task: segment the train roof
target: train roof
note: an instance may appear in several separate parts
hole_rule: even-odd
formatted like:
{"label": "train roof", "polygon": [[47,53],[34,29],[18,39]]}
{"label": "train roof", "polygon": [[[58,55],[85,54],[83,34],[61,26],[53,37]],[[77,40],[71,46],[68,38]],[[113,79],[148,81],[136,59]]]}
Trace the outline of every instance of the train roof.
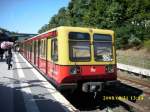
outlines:
{"label": "train roof", "polygon": [[[92,28],[86,27],[79,27],[65,26],[60,26],[49,30],[45,32],[32,37],[33,38],[30,38],[26,40],[25,39],[25,43],[27,41],[33,40],[39,37],[43,36],[44,38],[47,38],[48,37],[50,32],[56,31],[60,29],[64,29],[68,30],[66,29],[71,30],[80,30],[78,31],[85,30],[91,30],[98,31],[107,32],[109,34],[114,34],[114,31],[113,30],[103,29]],[[44,37],[43,35],[44,35],[46,36]]]}

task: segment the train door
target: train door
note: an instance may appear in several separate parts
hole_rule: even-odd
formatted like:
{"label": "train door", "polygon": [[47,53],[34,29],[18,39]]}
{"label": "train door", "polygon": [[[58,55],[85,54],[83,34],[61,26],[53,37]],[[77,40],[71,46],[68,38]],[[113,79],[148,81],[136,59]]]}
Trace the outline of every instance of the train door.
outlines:
{"label": "train door", "polygon": [[31,63],[32,57],[32,41],[29,46],[30,46],[30,59],[29,59]]}
{"label": "train door", "polygon": [[34,42],[36,43],[35,47],[36,45],[35,52],[36,52],[35,57],[36,57],[35,61],[35,65],[38,66],[38,59],[39,61],[38,57],[39,59],[38,50],[38,40]]}
{"label": "train door", "polygon": [[[26,48],[27,58],[28,59],[29,59],[29,55],[28,46]],[[28,45],[28,43],[26,44]]]}
{"label": "train door", "polygon": [[45,50],[46,48],[46,54],[45,52],[46,58],[45,56],[46,60],[46,75],[48,72],[48,39],[46,38],[45,42],[46,40],[45,45],[46,43],[45,48],[46,46]]}
{"label": "train door", "polygon": [[55,76],[57,72],[56,68],[56,64],[55,64],[58,60],[58,46],[57,39],[55,38],[53,38],[51,42],[51,54],[52,66],[51,70],[52,78],[55,78]]}
{"label": "train door", "polygon": [[30,58],[30,45],[28,45],[28,61]]}
{"label": "train door", "polygon": [[34,42],[33,40],[31,45],[32,49],[32,53],[31,51],[32,57],[31,58],[31,62],[34,63]]}
{"label": "train door", "polygon": [[26,44],[25,42],[24,51],[24,55],[27,59],[27,57],[26,54],[27,56],[26,49]]}
{"label": "train door", "polygon": [[33,50],[34,54],[33,52],[34,56],[34,64],[36,64],[36,42],[35,40],[33,44],[34,48],[33,47],[34,51]]}
{"label": "train door", "polygon": [[40,47],[41,43],[39,39],[38,42],[38,68],[39,68],[40,56]]}
{"label": "train door", "polygon": [[42,64],[43,52],[43,40],[41,38],[39,41],[39,47],[38,45],[39,49],[39,66],[38,64],[39,69],[43,70],[42,69]]}

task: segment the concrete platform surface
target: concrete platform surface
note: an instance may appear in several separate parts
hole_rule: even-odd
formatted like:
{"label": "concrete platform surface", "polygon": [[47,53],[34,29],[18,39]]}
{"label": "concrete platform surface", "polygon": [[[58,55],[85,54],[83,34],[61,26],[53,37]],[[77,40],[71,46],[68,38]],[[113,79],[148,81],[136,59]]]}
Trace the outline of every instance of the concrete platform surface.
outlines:
{"label": "concrete platform surface", "polygon": [[17,53],[13,53],[13,68],[10,70],[7,69],[7,65],[5,61],[6,60],[0,60],[0,112],[72,112],[79,111],[65,99],[49,82],[33,67],[19,54]]}

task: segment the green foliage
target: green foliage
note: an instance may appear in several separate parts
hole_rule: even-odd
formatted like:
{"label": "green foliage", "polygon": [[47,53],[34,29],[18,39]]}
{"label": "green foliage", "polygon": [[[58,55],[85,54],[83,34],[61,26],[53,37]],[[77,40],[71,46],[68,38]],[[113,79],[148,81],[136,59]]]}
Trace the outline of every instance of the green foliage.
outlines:
{"label": "green foliage", "polygon": [[144,41],[144,47],[148,50],[146,51],[150,52],[150,40],[146,40],[148,41]]}
{"label": "green foliage", "polygon": [[48,25],[46,23],[43,27],[42,25],[42,28],[37,32],[40,33],[44,32],[48,30]]}
{"label": "green foliage", "polygon": [[150,37],[150,8],[150,1],[148,0],[71,0],[69,3],[68,7],[62,7],[58,12],[58,14],[54,15],[50,20],[48,24],[44,25],[39,31],[39,33],[45,32],[46,31],[52,28],[60,26],[71,26],[90,27],[97,28],[110,29],[114,30],[116,33],[116,44],[117,48],[127,48],[138,44],[142,44],[142,42]]}
{"label": "green foliage", "polygon": [[136,46],[136,47],[142,44],[142,41],[134,35],[131,35],[131,36],[128,41],[129,45],[129,46],[133,47]]}

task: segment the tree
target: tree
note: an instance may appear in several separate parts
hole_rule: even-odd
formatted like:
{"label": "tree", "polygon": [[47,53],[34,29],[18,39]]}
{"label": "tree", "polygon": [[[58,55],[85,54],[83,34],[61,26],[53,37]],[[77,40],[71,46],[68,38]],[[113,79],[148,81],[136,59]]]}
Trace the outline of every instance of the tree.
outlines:
{"label": "tree", "polygon": [[125,48],[129,46],[129,41],[127,40],[132,40],[133,37],[143,42],[145,40],[149,39],[150,37],[150,9],[150,1],[148,0],[71,0],[69,3],[68,7],[63,7],[59,10],[58,14],[54,15],[50,20],[48,24],[44,25],[39,31],[39,33],[43,32],[49,29],[60,26],[74,26],[89,27],[96,28],[111,29],[115,31],[116,33],[116,44],[118,48]]}

